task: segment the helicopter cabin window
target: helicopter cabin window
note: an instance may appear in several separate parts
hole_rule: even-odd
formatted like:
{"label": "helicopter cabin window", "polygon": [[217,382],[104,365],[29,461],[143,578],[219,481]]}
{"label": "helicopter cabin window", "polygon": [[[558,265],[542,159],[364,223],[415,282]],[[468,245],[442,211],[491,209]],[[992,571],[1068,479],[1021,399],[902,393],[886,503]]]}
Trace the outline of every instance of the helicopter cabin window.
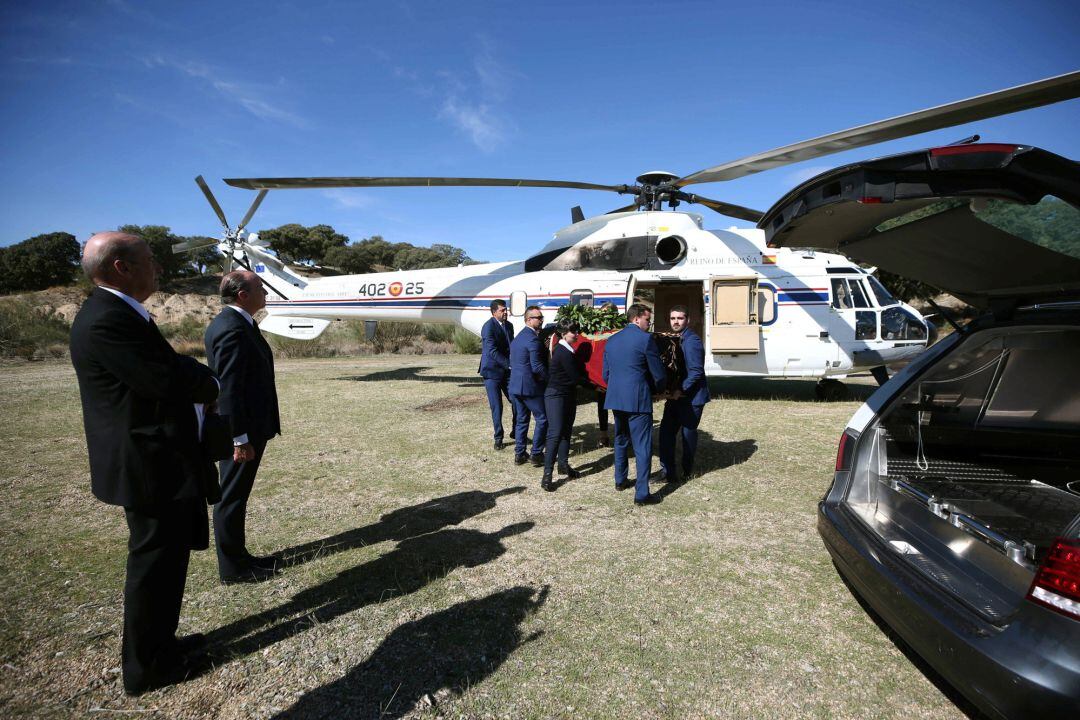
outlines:
{"label": "helicopter cabin window", "polygon": [[724,278],[714,278],[711,282],[711,307],[710,350],[715,353],[755,353],[759,351],[760,334],[759,325],[759,306],[757,278],[740,279]]}
{"label": "helicopter cabin window", "polygon": [[758,321],[760,325],[768,325],[772,323],[776,320],[776,289],[768,285],[759,285],[757,289],[757,311]]}
{"label": "helicopter cabin window", "polygon": [[524,315],[528,303],[527,294],[523,291],[516,291],[511,293],[510,298],[509,309],[511,316],[520,317]]}
{"label": "helicopter cabin window", "polygon": [[568,304],[572,306],[577,305],[587,307],[594,307],[594,295],[592,291],[588,290],[574,290],[570,295]]}

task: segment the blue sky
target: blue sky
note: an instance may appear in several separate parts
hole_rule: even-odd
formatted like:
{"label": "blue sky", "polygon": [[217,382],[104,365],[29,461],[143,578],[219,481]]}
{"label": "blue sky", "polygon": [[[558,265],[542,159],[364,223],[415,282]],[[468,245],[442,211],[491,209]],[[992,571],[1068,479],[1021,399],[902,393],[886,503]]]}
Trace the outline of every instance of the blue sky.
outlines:
{"label": "blue sky", "polygon": [[[58,229],[79,237],[127,223],[170,225],[178,235],[218,234],[220,227],[192,179],[204,174],[233,223],[240,219],[254,195],[225,186],[222,177],[317,175],[430,175],[547,178],[621,184],[652,168],[681,175],[799,140],[1080,68],[1080,4],[1073,2],[635,2],[233,2],[41,1],[0,5],[0,95],[4,104],[0,148],[0,245]],[[373,235],[423,245],[439,242],[463,247],[474,258],[505,260],[529,256],[569,221],[569,207],[580,203],[588,216],[626,204],[626,197],[569,189],[415,189],[272,191],[249,227],[327,223],[356,240]],[[1080,100],[809,161],[726,183],[692,186],[703,195],[764,210],[795,184],[816,172],[848,161],[951,142],[977,131],[986,140],[1034,144],[1069,157],[1080,158]],[[742,224],[701,209],[710,228]]]}

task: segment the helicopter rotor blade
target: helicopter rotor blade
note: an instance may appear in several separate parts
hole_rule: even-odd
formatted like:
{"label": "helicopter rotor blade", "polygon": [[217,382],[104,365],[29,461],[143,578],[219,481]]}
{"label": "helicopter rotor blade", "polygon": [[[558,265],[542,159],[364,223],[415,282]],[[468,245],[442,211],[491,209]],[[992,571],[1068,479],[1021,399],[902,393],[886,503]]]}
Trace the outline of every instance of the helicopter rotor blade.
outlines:
{"label": "helicopter rotor blade", "polygon": [[264,189],[260,191],[247,212],[237,227],[238,230],[246,227],[248,223],[262,202],[269,190]]}
{"label": "helicopter rotor blade", "polygon": [[230,230],[225,214],[202,176],[200,175],[195,178],[195,182],[197,183],[222,224],[228,233]]}
{"label": "helicopter rotor blade", "polygon": [[609,211],[604,214],[614,214],[632,211],[636,210],[637,204],[635,203]]}
{"label": "helicopter rotor blade", "polygon": [[1050,104],[1080,96],[1080,70],[1069,73],[852,128],[742,158],[687,175],[675,183],[678,188],[697,183],[731,180],[766,170],[847,150]]}
{"label": "helicopter rotor blade", "polygon": [[757,210],[708,198],[693,194],[688,194],[687,201],[693,203],[701,204],[723,215],[756,223],[765,215],[762,211]]}
{"label": "helicopter rotor blade", "polygon": [[172,245],[172,253],[177,254],[209,247],[215,247],[220,241],[212,238],[200,238],[177,243]]}
{"label": "helicopter rotor blade", "polygon": [[505,178],[401,177],[302,177],[298,178],[230,178],[224,180],[228,185],[243,189],[281,189],[367,187],[437,187],[460,186],[485,187],[545,187],[626,192],[628,185],[607,185],[572,181]]}

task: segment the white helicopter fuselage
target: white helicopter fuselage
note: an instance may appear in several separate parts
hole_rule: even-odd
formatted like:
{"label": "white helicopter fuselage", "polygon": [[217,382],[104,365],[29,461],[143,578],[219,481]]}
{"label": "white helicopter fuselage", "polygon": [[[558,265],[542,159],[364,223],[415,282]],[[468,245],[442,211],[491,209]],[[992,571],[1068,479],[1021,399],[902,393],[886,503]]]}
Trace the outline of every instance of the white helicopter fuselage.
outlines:
{"label": "white helicopter fuselage", "polygon": [[[500,298],[509,304],[511,320],[520,330],[527,305],[538,305],[550,322],[561,305],[614,303],[621,311],[637,300],[655,308],[655,330],[667,331],[667,314],[674,304],[688,307],[690,326],[701,335],[706,349],[705,374],[819,378],[841,376],[913,357],[927,347],[928,326],[915,310],[891,298],[851,261],[841,255],[766,248],[761,229],[703,230],[700,214],[656,211],[620,213],[579,222],[560,231],[545,249],[529,260],[434,269],[337,276],[313,279],[299,277],[258,245],[243,244],[254,270],[285,298],[270,296],[262,329],[293,338],[315,338],[332,320],[399,321],[456,324],[478,335],[490,315],[490,301]],[[600,266],[637,269],[588,269]]]}

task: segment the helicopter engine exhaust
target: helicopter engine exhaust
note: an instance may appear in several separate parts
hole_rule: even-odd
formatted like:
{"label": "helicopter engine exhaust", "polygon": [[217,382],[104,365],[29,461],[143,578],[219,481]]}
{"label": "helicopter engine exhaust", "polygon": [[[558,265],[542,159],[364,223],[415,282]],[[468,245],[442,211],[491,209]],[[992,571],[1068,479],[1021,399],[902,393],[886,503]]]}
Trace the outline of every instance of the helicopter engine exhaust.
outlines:
{"label": "helicopter engine exhaust", "polygon": [[678,235],[667,235],[658,239],[654,248],[655,254],[658,260],[665,264],[672,265],[679,262],[686,256],[688,246],[684,238]]}

